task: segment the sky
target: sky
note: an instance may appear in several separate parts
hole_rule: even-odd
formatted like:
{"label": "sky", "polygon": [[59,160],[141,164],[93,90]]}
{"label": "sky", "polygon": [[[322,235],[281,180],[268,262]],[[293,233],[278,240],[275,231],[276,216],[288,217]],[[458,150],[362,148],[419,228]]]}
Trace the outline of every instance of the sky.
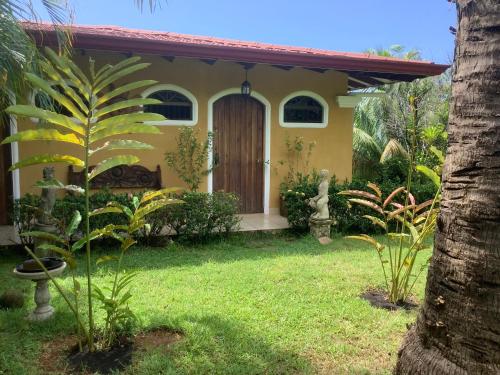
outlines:
{"label": "sky", "polygon": [[[147,6],[141,14],[133,0],[69,0],[74,10],[74,22],[78,24],[109,25],[201,35],[341,51],[362,52],[369,48],[386,48],[395,44],[420,51],[423,58],[438,63],[451,63],[453,59],[454,36],[449,31],[450,26],[456,27],[456,11],[454,5],[445,0],[304,0],[162,0],[161,7],[151,14]],[[48,19],[41,5],[36,4],[42,19]]]}

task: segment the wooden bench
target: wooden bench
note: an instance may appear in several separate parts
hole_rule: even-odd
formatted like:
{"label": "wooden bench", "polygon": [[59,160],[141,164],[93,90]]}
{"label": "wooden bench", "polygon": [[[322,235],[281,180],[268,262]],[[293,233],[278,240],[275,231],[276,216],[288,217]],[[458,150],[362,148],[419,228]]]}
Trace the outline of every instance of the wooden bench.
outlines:
{"label": "wooden bench", "polygon": [[[161,170],[158,164],[155,171],[151,171],[144,166],[136,165],[119,165],[108,170],[98,175],[90,181],[90,189],[113,188],[137,188],[158,189],[162,189]],[[68,182],[73,185],[82,186],[84,181],[83,171],[78,172],[74,170],[73,166],[69,166],[68,175]],[[93,166],[88,169],[92,170]]]}

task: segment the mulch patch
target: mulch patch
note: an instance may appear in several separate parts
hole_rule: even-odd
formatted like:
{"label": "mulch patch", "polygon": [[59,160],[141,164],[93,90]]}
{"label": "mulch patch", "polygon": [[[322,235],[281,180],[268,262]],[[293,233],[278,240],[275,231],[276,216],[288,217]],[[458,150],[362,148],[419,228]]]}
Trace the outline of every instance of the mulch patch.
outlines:
{"label": "mulch patch", "polygon": [[123,370],[132,363],[133,355],[136,352],[145,352],[157,349],[167,352],[172,344],[178,342],[183,338],[183,334],[179,331],[162,327],[148,331],[142,332],[133,337],[120,339],[116,345],[108,350],[104,351],[89,352],[85,350],[79,353],[76,341],[76,335],[70,335],[56,338],[43,344],[42,351],[38,361],[38,366],[43,374],[59,374],[63,375],[74,374],[93,374],[97,372],[103,374],[107,374],[117,370]]}
{"label": "mulch patch", "polygon": [[382,290],[373,289],[369,289],[361,294],[360,297],[370,302],[371,305],[378,308],[381,308],[393,311],[398,310],[410,310],[414,309],[418,307],[417,303],[411,300],[396,304],[389,302],[388,297],[386,292]]}

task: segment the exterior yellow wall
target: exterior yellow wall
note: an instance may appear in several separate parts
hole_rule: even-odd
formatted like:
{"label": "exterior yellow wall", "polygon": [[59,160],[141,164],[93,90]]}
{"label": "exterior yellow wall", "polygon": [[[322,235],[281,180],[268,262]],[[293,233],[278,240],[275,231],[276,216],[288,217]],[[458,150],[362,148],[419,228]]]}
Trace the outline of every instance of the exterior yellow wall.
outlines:
{"label": "exterior yellow wall", "polygon": [[[299,135],[307,142],[316,140],[316,146],[311,157],[311,166],[318,169],[327,168],[341,180],[350,179],[352,171],[352,109],[338,107],[335,103],[335,96],[347,94],[347,78],[345,74],[329,71],[322,74],[298,68],[287,71],[264,65],[256,65],[249,73],[248,77],[253,89],[267,99],[271,105],[271,158],[270,209],[279,207],[279,185],[286,171],[284,167],[279,167],[277,161],[286,159],[285,138],[287,134],[292,138]],[[157,80],[159,84],[173,84],[188,90],[198,99],[198,122],[196,126],[204,137],[207,132],[208,101],[211,97],[226,89],[239,87],[244,78],[244,71],[241,65],[229,62],[218,61],[212,66],[195,59],[176,58],[172,63],[158,56],[144,56],[143,61],[152,63],[150,67],[131,76],[129,80],[150,79]],[[288,94],[301,90],[313,91],[323,97],[329,105],[328,127],[324,128],[307,129],[299,128],[284,128],[279,125],[279,104]],[[135,136],[132,138],[151,143],[156,149],[151,151],[141,151],[136,153],[141,159],[140,164],[152,170],[159,164],[162,170],[162,181],[165,186],[184,186],[174,173],[168,169],[164,161],[164,153],[169,150],[175,150],[176,145],[175,140],[179,127],[175,126],[159,126],[163,134],[158,136]],[[62,153],[75,151],[72,146],[59,143],[41,142],[30,142],[19,145],[21,159],[37,153]],[[105,63],[113,63],[122,60],[124,55],[90,51],[84,55],[76,57],[78,64],[86,70],[89,56],[95,58],[97,68]],[[33,183],[41,177],[41,168],[37,166],[24,168],[20,172],[21,194],[40,192],[32,187]],[[67,165],[59,163],[56,167],[56,177],[63,181],[67,180]],[[18,129],[23,130],[35,126],[30,120],[18,119]],[[206,180],[203,186],[207,186]]]}

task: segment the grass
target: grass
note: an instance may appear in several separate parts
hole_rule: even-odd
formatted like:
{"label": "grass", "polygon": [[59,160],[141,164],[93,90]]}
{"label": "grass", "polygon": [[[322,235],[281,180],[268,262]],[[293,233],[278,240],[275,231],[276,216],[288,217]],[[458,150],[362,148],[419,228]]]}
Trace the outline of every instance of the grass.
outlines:
{"label": "grass", "polygon": [[[249,235],[239,234],[225,241],[196,246],[171,245],[165,248],[135,248],[127,255],[126,265],[139,273],[132,288],[131,308],[140,319],[139,330],[166,325],[183,330],[185,337],[167,352],[160,349],[137,355],[127,374],[382,374],[390,373],[397,356],[397,350],[408,324],[415,320],[416,312],[398,311],[392,312],[372,307],[357,296],[368,287],[380,287],[384,284],[378,258],[373,250],[357,242],[337,238],[329,245],[321,246],[311,237],[300,238],[271,234]],[[34,307],[32,283],[14,279],[10,273],[18,258],[0,254],[0,292],[10,287],[23,289],[28,301],[21,310],[0,310],[0,374],[37,374],[36,364],[42,343],[54,337],[72,332],[72,317],[52,286],[53,303],[57,311],[56,319],[40,324],[33,324],[22,318]],[[94,281],[100,285],[112,281],[107,265],[96,268]],[[416,299],[423,299],[424,277],[417,284],[415,289]],[[431,254],[428,248],[419,258],[423,262]],[[67,287],[71,283],[67,274],[62,280]],[[94,253],[96,258],[106,250],[99,250]],[[102,323],[102,314],[98,314],[98,323]]]}

